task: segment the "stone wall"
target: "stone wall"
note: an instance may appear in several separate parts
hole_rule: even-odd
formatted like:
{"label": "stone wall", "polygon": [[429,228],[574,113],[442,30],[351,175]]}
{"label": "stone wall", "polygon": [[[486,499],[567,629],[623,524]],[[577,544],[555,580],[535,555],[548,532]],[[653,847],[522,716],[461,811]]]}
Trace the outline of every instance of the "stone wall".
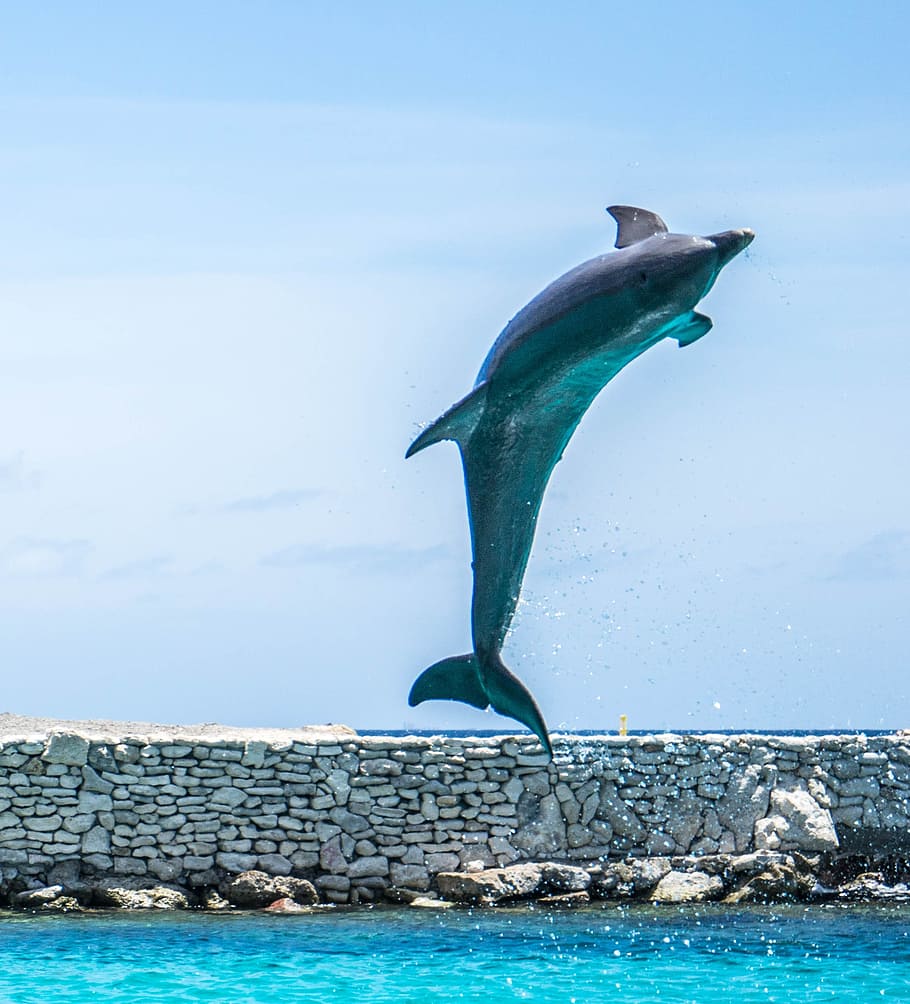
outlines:
{"label": "stone wall", "polygon": [[232,873],[250,869],[311,878],[325,901],[362,902],[377,898],[390,886],[421,891],[432,888],[438,872],[543,859],[583,863],[634,856],[740,854],[758,850],[910,852],[910,735],[792,738],[765,736],[557,737],[551,764],[531,737],[506,736],[489,739],[359,737],[348,730],[286,733],[266,741],[251,731],[218,738],[175,728],[172,733],[104,735],[72,730],[7,736],[0,741],[0,889],[5,893],[68,879],[111,877],[200,888],[216,886]]}

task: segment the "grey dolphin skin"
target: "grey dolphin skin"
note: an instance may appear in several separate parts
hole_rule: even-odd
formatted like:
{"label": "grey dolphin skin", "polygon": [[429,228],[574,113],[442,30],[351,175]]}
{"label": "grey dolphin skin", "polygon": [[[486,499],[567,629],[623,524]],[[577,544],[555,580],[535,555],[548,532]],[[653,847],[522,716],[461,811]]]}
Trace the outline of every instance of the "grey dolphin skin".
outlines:
{"label": "grey dolphin skin", "polygon": [[473,550],[472,653],[448,658],[429,667],[417,679],[408,695],[411,707],[430,699],[456,700],[513,718],[530,728],[552,758],[552,749],[544,719],[531,693],[503,663],[500,653],[515,612],[546,484],[579,421],[603,387],[625,366],[663,338],[674,337],[683,348],[710,331],[712,320],[693,309],[712,287],[721,269],[753,241],[750,229],[729,230],[706,237],[672,234],[657,214],[627,205],[607,208],[618,226],[615,250],[585,262],[551,283],[510,321],[495,342],[481,368],[473,390],[415,438],[406,457],[442,440],[455,440],[463,460]]}

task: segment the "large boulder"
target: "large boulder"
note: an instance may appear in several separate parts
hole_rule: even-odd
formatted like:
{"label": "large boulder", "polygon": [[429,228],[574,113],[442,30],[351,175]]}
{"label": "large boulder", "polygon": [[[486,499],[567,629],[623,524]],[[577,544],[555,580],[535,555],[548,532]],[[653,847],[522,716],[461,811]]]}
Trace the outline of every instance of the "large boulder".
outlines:
{"label": "large boulder", "polygon": [[469,872],[441,872],[435,877],[439,891],[446,899],[461,903],[470,903],[489,906],[499,903],[545,896],[584,893],[591,884],[591,876],[586,869],[576,866],[554,862],[522,863],[501,868],[477,870]]}
{"label": "large boulder", "polygon": [[746,883],[726,897],[725,903],[763,903],[782,902],[806,899],[811,894],[816,883],[813,875],[800,871],[791,863],[773,862],[763,871],[749,879]]}
{"label": "large boulder", "polygon": [[103,880],[92,889],[92,906],[126,910],[146,909],[157,910],[183,910],[191,908],[197,904],[192,894],[180,887],[167,885],[145,886],[123,880]]}
{"label": "large boulder", "polygon": [[817,803],[807,789],[795,788],[791,790],[775,789],[770,794],[769,819],[764,821],[769,827],[763,832],[756,829],[756,844],[764,843],[770,849],[775,849],[773,837],[769,839],[771,829],[782,850],[817,851],[832,851],[838,849],[839,843],[830,811]]}
{"label": "large boulder", "polygon": [[630,861],[607,864],[595,871],[591,890],[595,896],[604,899],[642,897],[650,892],[671,869],[670,859],[663,857],[635,859]]}
{"label": "large boulder", "polygon": [[525,863],[507,867],[473,872],[441,872],[437,874],[436,881],[440,894],[447,900],[462,903],[470,903],[488,906],[507,901],[533,898],[540,890],[543,884],[542,866],[538,864]]}
{"label": "large boulder", "polygon": [[233,877],[222,886],[221,893],[233,906],[246,909],[264,909],[277,900],[290,899],[301,905],[312,905],[318,902],[318,894],[314,886],[306,880],[287,876],[273,876],[259,870],[249,870]]}
{"label": "large boulder", "polygon": [[654,902],[677,904],[683,903],[702,902],[719,898],[723,891],[723,881],[719,876],[706,874],[702,872],[684,872],[671,870],[658,882],[651,894],[650,899]]}

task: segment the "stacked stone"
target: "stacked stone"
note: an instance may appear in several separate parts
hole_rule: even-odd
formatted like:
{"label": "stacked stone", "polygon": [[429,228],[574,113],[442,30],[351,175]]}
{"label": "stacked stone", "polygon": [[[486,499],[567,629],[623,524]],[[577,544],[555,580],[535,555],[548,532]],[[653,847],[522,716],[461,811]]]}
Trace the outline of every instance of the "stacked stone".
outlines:
{"label": "stacked stone", "polygon": [[8,741],[0,747],[0,889],[17,891],[78,877],[180,885],[189,889],[216,888],[232,875],[251,870],[312,879],[325,902],[370,902],[396,889],[402,898],[437,887],[438,873],[507,866],[520,861],[558,860],[587,866],[606,859],[745,854],[757,851],[810,853],[905,843],[910,817],[910,742],[906,736],[830,736],[795,739],[767,736],[574,737],[556,740],[556,761],[548,762],[531,736],[487,739],[361,737],[344,733],[316,741],[151,740],[135,735],[107,741],[59,733]]}

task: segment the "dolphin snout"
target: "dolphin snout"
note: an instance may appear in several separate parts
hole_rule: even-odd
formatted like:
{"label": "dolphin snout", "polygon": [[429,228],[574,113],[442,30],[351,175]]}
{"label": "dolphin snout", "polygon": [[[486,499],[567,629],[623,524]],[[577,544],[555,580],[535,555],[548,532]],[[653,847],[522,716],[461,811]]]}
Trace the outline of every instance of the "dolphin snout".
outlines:
{"label": "dolphin snout", "polygon": [[747,247],[753,241],[755,234],[751,228],[740,228],[712,235],[709,239],[717,248],[721,255],[723,265],[725,264]]}

